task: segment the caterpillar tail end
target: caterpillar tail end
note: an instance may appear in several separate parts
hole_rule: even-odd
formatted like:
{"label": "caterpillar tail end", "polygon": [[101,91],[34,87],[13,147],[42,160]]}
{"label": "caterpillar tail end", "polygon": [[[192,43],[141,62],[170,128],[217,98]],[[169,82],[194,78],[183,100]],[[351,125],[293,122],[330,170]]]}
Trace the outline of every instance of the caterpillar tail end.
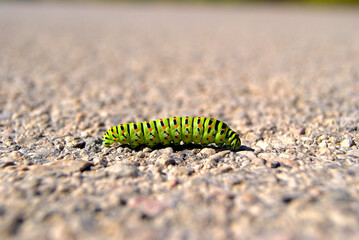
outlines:
{"label": "caterpillar tail end", "polygon": [[241,140],[238,136],[238,140],[234,148],[234,151],[238,151],[240,149],[241,145]]}
{"label": "caterpillar tail end", "polygon": [[228,147],[230,150],[237,151],[240,149],[241,145],[241,141],[238,135],[236,136],[235,137],[229,145]]}

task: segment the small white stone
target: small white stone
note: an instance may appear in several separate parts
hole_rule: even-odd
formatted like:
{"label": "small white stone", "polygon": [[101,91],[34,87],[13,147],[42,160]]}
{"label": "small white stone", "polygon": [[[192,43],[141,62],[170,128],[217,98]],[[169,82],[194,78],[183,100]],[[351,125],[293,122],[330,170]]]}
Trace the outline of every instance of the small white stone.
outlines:
{"label": "small white stone", "polygon": [[173,148],[171,147],[167,147],[165,148],[160,150],[161,153],[164,154],[172,154],[173,152]]}
{"label": "small white stone", "polygon": [[353,142],[352,138],[347,138],[340,142],[341,147],[345,148],[349,148],[353,146],[354,144],[354,140]]}
{"label": "small white stone", "polygon": [[293,145],[296,143],[296,138],[292,137],[286,137],[282,139],[282,141],[284,144]]}
{"label": "small white stone", "polygon": [[256,146],[260,147],[261,149],[266,150],[268,147],[269,149],[269,144],[268,143],[261,140],[262,141],[258,141],[256,144]]}
{"label": "small white stone", "polygon": [[148,153],[152,152],[152,149],[147,147],[146,146],[143,150],[144,153]]}
{"label": "small white stone", "polygon": [[82,138],[85,138],[90,136],[90,133],[87,131],[82,131],[81,134],[80,134]]}
{"label": "small white stone", "polygon": [[322,141],[319,145],[318,144],[319,148],[327,148],[328,144],[327,146],[327,141],[326,140]]}
{"label": "small white stone", "polygon": [[200,152],[199,154],[203,156],[210,156],[216,153],[215,149],[211,148],[203,148]]}
{"label": "small white stone", "polygon": [[144,158],[145,157],[145,153],[142,151],[141,151],[137,153],[137,157],[140,158]]}
{"label": "small white stone", "polygon": [[97,157],[93,159],[94,166],[95,165],[101,165],[105,166],[107,165],[107,161],[103,158],[105,157]]}
{"label": "small white stone", "polygon": [[165,154],[161,155],[158,159],[158,163],[159,161],[160,165],[164,166],[175,165],[176,163],[176,162],[171,155],[167,154]]}

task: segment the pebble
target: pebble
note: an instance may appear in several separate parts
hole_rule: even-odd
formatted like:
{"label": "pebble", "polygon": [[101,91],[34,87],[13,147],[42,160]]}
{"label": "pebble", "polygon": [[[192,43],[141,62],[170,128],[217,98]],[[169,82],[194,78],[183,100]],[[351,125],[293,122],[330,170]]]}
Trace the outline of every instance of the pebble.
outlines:
{"label": "pebble", "polygon": [[137,168],[133,166],[131,166],[124,164],[120,163],[116,163],[116,164],[109,166],[105,169],[107,172],[115,174],[117,178],[134,178],[140,175]]}
{"label": "pebble", "polygon": [[57,143],[55,146],[58,150],[62,151],[63,150],[65,146],[61,143]]}
{"label": "pebble", "polygon": [[17,164],[13,161],[5,160],[6,161],[1,160],[0,163],[0,168],[5,168],[9,166],[13,166]]}
{"label": "pebble", "polygon": [[234,170],[231,166],[225,165],[224,166],[217,168],[212,171],[215,173],[225,173],[230,172]]}
{"label": "pebble", "polygon": [[93,159],[93,164],[96,165],[107,166],[107,162],[108,163],[106,159],[103,157],[97,157]]}
{"label": "pebble", "polygon": [[246,151],[248,152],[241,152],[240,154],[245,156],[253,163],[257,165],[263,165],[265,163],[264,160],[264,159],[258,157],[253,153],[255,152]]}
{"label": "pebble", "polygon": [[84,148],[86,144],[87,143],[80,138],[74,138],[72,141],[72,146],[76,148]]}
{"label": "pebble", "polygon": [[166,154],[162,154],[158,159],[158,163],[163,166],[167,166],[166,167],[170,165],[176,165],[176,161],[175,160],[172,156],[173,155]]}
{"label": "pebble", "polygon": [[193,172],[194,171],[186,167],[176,166],[172,168],[171,171],[175,176],[188,176],[192,174]]}
{"label": "pebble", "polygon": [[275,162],[271,162],[270,165],[271,168],[277,168],[281,166],[279,162],[277,161],[273,161]]}
{"label": "pebble", "polygon": [[245,139],[249,141],[257,142],[261,140],[262,138],[263,140],[263,135],[261,133],[249,132],[246,134],[245,135]]}
{"label": "pebble", "polygon": [[352,138],[348,138],[344,139],[344,140],[340,142],[341,147],[345,148],[349,148],[353,146],[354,146],[355,143],[354,142]]}
{"label": "pebble", "polygon": [[141,152],[138,152],[136,156],[139,158],[144,158],[146,156],[144,152],[143,151],[139,151]]}
{"label": "pebble", "polygon": [[222,151],[210,156],[209,158],[208,156],[208,161],[217,162],[221,159],[222,159],[232,151],[228,150],[224,150],[226,151]]}
{"label": "pebble", "polygon": [[317,146],[320,148],[327,148],[328,146],[327,141],[323,140],[325,141],[323,141]]}
{"label": "pebble", "polygon": [[214,159],[207,159],[204,164],[205,168],[205,169],[209,169],[214,168],[217,166],[218,160]]}
{"label": "pebble", "polygon": [[161,152],[163,154],[172,154],[174,152],[172,147],[167,147],[158,151]]}
{"label": "pebble", "polygon": [[215,149],[211,148],[203,148],[199,153],[198,155],[201,156],[206,156],[204,157],[210,156],[216,153]]}
{"label": "pebble", "polygon": [[93,163],[89,162],[80,160],[60,160],[58,161],[57,161],[41,165],[37,165],[31,168],[30,173],[37,177],[56,176],[69,175],[72,173],[78,172],[82,172],[88,170],[89,170]]}
{"label": "pebble", "polygon": [[178,179],[174,178],[170,179],[167,181],[167,188],[170,189],[174,188],[176,186],[180,183]]}
{"label": "pebble", "polygon": [[9,156],[15,159],[17,159],[22,158],[24,154],[20,153],[22,152],[16,151],[14,151],[10,153]]}
{"label": "pebble", "polygon": [[148,153],[152,152],[152,149],[147,147],[146,146],[143,150],[144,153]]}
{"label": "pebble", "polygon": [[149,155],[150,160],[151,159],[155,159],[159,157],[160,156],[160,152],[157,150],[152,151]]}
{"label": "pebble", "polygon": [[292,137],[286,137],[282,139],[283,144],[293,145],[296,144],[296,138]]}
{"label": "pebble", "polygon": [[348,132],[353,132],[358,131],[359,128],[356,126],[352,127],[351,126],[348,130]]}
{"label": "pebble", "polygon": [[299,135],[304,135],[306,130],[305,128],[301,127],[302,128],[298,128],[295,130],[295,134],[298,136]]}
{"label": "pebble", "polygon": [[165,201],[160,201],[155,199],[151,199],[147,197],[143,196],[138,196],[129,200],[128,206],[131,208],[139,209],[140,211],[148,217],[152,218],[157,216],[167,209],[169,207],[169,203]]}
{"label": "pebble", "polygon": [[266,142],[262,141],[258,141],[256,144],[257,147],[259,147],[264,150],[266,150],[271,146]]}

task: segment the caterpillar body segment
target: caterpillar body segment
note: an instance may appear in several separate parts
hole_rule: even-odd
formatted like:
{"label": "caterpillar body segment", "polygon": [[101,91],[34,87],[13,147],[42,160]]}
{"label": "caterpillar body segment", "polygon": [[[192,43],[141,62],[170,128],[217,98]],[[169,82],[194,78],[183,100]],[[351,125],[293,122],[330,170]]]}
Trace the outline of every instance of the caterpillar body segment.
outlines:
{"label": "caterpillar body segment", "polygon": [[144,125],[143,129],[144,127],[145,145],[146,145],[152,148],[154,146],[160,143],[160,138],[157,129],[157,125],[156,121],[147,121],[143,123]]}
{"label": "caterpillar body segment", "polygon": [[191,117],[182,117],[182,132],[181,137],[184,144],[188,144],[192,142],[193,135],[192,132],[193,134],[192,128],[193,130],[193,118]]}
{"label": "caterpillar body segment", "polygon": [[171,144],[172,138],[170,134],[170,129],[168,119],[160,119],[155,121],[157,126],[159,138],[160,138],[160,143],[166,146],[167,146]]}
{"label": "caterpillar body segment", "polygon": [[178,145],[179,145],[182,139],[181,136],[181,118],[175,117],[171,117],[169,120],[170,130],[171,134],[171,138],[173,142],[173,144]]}
{"label": "caterpillar body segment", "polygon": [[172,144],[179,145],[181,141],[185,144],[194,143],[200,143],[204,146],[214,142],[218,147],[222,147],[224,143],[228,149],[234,150],[238,150],[241,145],[241,141],[238,134],[227,126],[224,122],[212,118],[198,117],[171,117],[152,121],[136,122],[117,125],[106,131],[103,137],[103,143],[106,147],[116,142],[123,144],[129,144],[131,148],[135,148],[141,145],[145,145],[151,148],[159,144],[166,146]]}

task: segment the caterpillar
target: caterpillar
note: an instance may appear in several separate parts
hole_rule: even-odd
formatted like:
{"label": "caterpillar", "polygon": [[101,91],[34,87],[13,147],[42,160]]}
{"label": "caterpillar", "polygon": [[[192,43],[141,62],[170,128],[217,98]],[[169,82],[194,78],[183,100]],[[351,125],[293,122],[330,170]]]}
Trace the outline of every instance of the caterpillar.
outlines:
{"label": "caterpillar", "polygon": [[241,141],[238,134],[227,126],[227,124],[214,118],[198,117],[172,117],[170,118],[165,118],[152,121],[136,122],[125,124],[120,124],[109,129],[103,136],[103,145],[108,146],[116,142],[123,144],[129,144],[131,148],[135,148],[141,145],[145,145],[151,148],[159,144],[166,146],[172,144],[179,145],[181,141],[185,144],[194,143],[200,143],[204,146],[214,142],[218,147],[222,147],[224,143],[228,149],[237,151],[241,145]]}

